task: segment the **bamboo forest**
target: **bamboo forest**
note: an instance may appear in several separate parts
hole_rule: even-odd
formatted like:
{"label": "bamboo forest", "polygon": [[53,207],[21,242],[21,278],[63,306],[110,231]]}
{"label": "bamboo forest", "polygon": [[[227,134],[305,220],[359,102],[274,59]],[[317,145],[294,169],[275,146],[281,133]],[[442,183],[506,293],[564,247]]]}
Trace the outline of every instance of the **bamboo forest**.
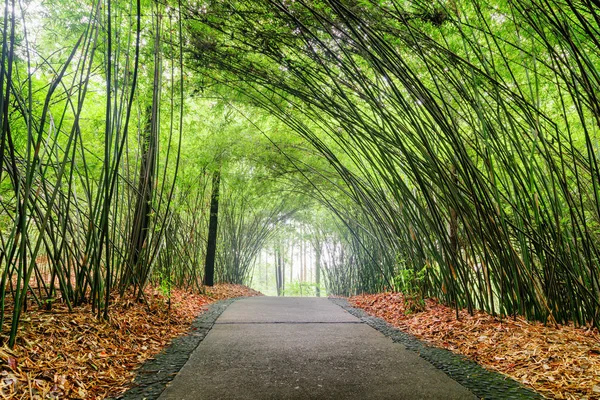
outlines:
{"label": "bamboo forest", "polygon": [[[533,396],[566,399],[600,399],[600,1],[589,0],[3,0],[0,76],[0,381],[2,398],[105,398],[125,394],[141,365],[190,329],[190,323],[210,306],[252,296],[323,297],[327,304],[345,301],[428,343],[463,355],[526,386]],[[540,340],[550,353],[537,349],[515,362],[517,347]],[[498,335],[513,328],[530,333],[507,335],[506,355]],[[450,374],[479,398],[506,398],[481,394]]]}

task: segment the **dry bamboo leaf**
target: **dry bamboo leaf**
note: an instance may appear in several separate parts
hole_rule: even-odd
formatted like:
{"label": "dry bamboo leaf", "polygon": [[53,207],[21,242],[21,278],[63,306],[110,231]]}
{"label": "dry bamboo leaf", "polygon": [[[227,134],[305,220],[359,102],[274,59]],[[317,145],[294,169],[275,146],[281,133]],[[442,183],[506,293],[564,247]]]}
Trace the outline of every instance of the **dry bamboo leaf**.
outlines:
{"label": "dry bamboo leaf", "polygon": [[110,321],[95,319],[89,305],[76,308],[73,312],[69,312],[66,305],[55,302],[53,311],[31,310],[25,315],[25,323],[20,325],[17,344],[14,349],[0,346],[0,395],[4,398],[75,399],[102,399],[116,396],[126,390],[134,378],[135,371],[144,361],[160,352],[173,338],[186,332],[193,320],[213,301],[231,297],[260,295],[259,293],[239,285],[217,285],[210,291],[216,294],[202,295],[173,288],[170,301],[157,288],[148,287],[145,294],[149,301],[148,305],[142,304],[130,295],[120,298],[115,298],[110,307]]}
{"label": "dry bamboo leaf", "polygon": [[364,309],[371,314],[384,319],[393,325],[433,344],[467,356],[488,368],[505,374],[529,386],[547,397],[561,399],[600,399],[600,352],[598,346],[600,335],[595,328],[579,328],[569,325],[555,327],[527,321],[521,318],[500,320],[482,312],[476,312],[472,316],[465,310],[460,310],[458,321],[454,309],[444,306],[432,299],[425,300],[425,310],[419,313],[407,314],[405,305],[402,295],[397,293],[383,293],[374,295],[361,295],[350,298],[351,304]]}

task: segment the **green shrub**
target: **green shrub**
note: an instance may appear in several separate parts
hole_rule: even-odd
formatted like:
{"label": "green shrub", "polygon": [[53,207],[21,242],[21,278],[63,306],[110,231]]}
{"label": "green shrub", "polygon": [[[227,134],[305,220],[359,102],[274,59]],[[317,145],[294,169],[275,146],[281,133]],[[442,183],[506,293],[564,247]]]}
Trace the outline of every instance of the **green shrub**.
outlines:
{"label": "green shrub", "polygon": [[413,269],[400,269],[394,279],[394,285],[396,290],[402,293],[405,305],[405,313],[409,314],[423,311],[425,307],[423,286],[425,282],[425,266],[419,270]]}

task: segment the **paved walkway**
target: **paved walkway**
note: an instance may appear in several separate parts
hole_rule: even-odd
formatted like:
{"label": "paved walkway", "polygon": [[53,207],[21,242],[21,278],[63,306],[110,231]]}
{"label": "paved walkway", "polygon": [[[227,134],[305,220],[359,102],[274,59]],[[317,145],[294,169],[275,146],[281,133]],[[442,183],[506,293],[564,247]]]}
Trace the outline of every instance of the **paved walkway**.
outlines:
{"label": "paved walkway", "polygon": [[455,399],[477,399],[469,391],[411,351],[391,340],[325,298],[299,298],[255,297],[237,301],[227,308],[175,378],[158,400],[234,399]]}

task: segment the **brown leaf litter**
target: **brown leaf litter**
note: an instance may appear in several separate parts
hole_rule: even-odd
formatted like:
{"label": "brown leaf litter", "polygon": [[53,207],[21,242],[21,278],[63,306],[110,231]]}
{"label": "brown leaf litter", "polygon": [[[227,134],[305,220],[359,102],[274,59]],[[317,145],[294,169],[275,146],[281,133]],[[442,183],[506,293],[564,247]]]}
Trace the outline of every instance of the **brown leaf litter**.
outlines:
{"label": "brown leaf litter", "polygon": [[549,398],[560,399],[600,399],[600,334],[597,329],[576,327],[572,325],[546,326],[541,323],[528,321],[520,317],[501,320],[483,312],[477,312],[472,316],[465,310],[460,310],[458,320],[455,309],[442,305],[431,299],[426,299],[424,312],[407,313],[403,296],[399,293],[381,293],[372,295],[367,294],[351,297],[350,303],[429,343],[466,356],[487,368],[507,375]]}
{"label": "brown leaf litter", "polygon": [[[192,321],[204,310],[208,304],[217,300],[235,297],[261,295],[255,291],[244,286],[225,284],[208,289],[206,294],[197,294],[178,289],[172,289],[170,302],[158,289],[150,287],[145,292],[148,304],[139,303],[131,295],[115,299],[110,307],[109,320],[97,319],[92,313],[89,305],[78,307],[71,313],[64,304],[56,303],[51,311],[39,310],[30,310],[22,316],[17,343],[12,350],[6,344],[0,348],[0,397],[14,399],[101,399],[118,395],[126,390],[134,378],[136,369],[146,360],[157,354],[177,336],[184,334],[189,328]],[[7,343],[7,336],[2,336],[3,342]]]}

